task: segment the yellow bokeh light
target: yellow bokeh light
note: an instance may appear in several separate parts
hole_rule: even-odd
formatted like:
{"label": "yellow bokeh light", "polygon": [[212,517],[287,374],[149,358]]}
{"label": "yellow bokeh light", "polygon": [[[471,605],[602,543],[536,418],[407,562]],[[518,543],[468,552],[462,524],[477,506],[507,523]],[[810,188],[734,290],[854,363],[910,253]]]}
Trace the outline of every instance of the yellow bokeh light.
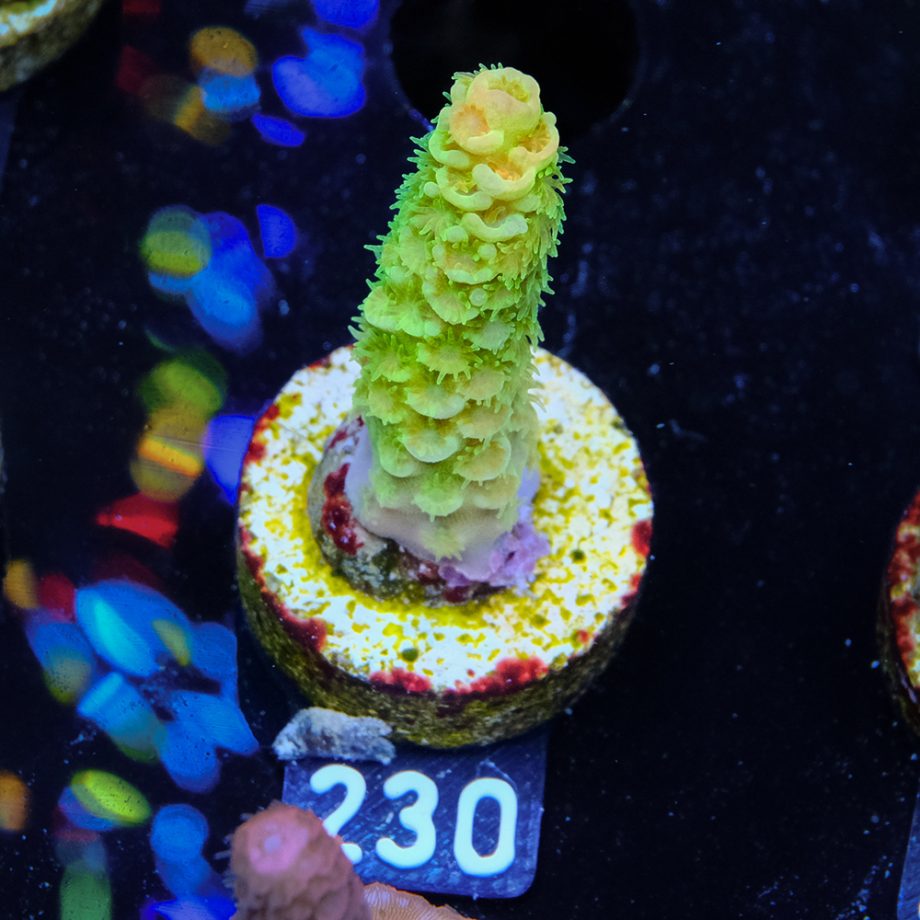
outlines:
{"label": "yellow bokeh light", "polygon": [[189,54],[192,67],[196,74],[205,69],[228,76],[243,77],[251,75],[258,65],[258,52],[251,42],[234,29],[222,26],[214,26],[201,29],[192,35],[189,44]]}

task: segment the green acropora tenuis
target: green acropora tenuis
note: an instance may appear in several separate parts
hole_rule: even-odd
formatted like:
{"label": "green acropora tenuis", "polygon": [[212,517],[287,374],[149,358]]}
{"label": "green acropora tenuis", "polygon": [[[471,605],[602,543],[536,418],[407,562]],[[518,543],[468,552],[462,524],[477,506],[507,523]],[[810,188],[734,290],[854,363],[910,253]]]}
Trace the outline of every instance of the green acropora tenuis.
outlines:
{"label": "green acropora tenuis", "polygon": [[561,151],[553,113],[543,112],[536,80],[514,69],[498,67],[455,75],[449,98],[430,133],[418,141],[414,172],[407,174],[397,194],[396,213],[376,252],[379,264],[358,320],[355,352],[361,371],[354,398],[354,411],[365,419],[370,442],[370,462],[355,503],[356,516],[368,529],[436,559],[461,557],[515,527],[523,478],[538,465],[532,350],[541,337],[537,311],[548,288],[547,257],[554,255],[563,217]]}

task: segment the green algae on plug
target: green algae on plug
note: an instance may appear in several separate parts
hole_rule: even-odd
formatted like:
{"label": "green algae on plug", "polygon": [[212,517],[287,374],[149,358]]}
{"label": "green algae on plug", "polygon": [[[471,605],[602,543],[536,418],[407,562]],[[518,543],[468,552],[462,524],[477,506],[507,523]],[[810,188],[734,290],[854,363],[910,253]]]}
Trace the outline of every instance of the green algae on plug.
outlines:
{"label": "green algae on plug", "polygon": [[548,288],[547,257],[554,255],[563,218],[561,160],[554,115],[543,111],[536,81],[515,69],[499,67],[456,75],[448,103],[438,116],[434,130],[419,141],[414,170],[398,191],[396,214],[377,252],[378,268],[357,322],[355,355],[362,369],[355,391],[354,409],[367,423],[372,455],[368,482],[355,509],[359,520],[371,531],[417,545],[435,558],[456,558],[475,543],[485,543],[512,529],[518,520],[518,496],[525,470],[537,468],[537,425],[531,394],[534,383],[532,350],[542,337],[536,313]]}

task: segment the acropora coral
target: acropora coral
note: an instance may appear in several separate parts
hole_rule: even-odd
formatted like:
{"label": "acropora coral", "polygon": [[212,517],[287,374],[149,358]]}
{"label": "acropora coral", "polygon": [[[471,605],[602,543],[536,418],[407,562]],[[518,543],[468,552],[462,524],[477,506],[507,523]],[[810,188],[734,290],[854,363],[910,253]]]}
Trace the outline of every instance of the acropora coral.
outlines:
{"label": "acropora coral", "polygon": [[378,266],[357,322],[355,355],[362,369],[354,397],[354,410],[366,421],[372,458],[355,509],[359,520],[370,530],[438,558],[458,558],[472,546],[497,539],[516,525],[523,479],[535,477],[537,426],[532,393],[534,382],[532,348],[542,339],[537,313],[548,287],[547,257],[554,256],[563,218],[561,163],[568,160],[560,147],[555,116],[543,110],[537,81],[513,68],[496,67],[458,74],[433,130],[418,142],[414,169],[397,192],[396,214],[376,251]]}

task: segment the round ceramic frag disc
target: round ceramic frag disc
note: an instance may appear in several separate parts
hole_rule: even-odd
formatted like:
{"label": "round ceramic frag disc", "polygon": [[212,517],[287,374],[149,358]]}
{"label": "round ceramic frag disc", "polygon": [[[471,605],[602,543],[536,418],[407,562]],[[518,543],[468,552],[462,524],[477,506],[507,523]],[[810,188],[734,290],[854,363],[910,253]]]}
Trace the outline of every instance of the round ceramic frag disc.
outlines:
{"label": "round ceramic frag disc", "polygon": [[508,589],[466,605],[434,607],[381,600],[355,590],[326,563],[310,530],[306,494],[327,442],[349,413],[358,368],[347,347],[296,373],[259,420],[243,466],[238,533],[240,589],[253,630],[273,658],[315,704],[358,715],[374,714],[391,724],[396,737],[439,748],[486,743],[524,732],[567,706],[601,670],[625,633],[646,562],[651,531],[652,501],[636,442],[604,394],[569,364],[543,350],[536,352],[541,485],[534,502],[533,523],[550,541],[551,552],[540,560],[529,593]]}

